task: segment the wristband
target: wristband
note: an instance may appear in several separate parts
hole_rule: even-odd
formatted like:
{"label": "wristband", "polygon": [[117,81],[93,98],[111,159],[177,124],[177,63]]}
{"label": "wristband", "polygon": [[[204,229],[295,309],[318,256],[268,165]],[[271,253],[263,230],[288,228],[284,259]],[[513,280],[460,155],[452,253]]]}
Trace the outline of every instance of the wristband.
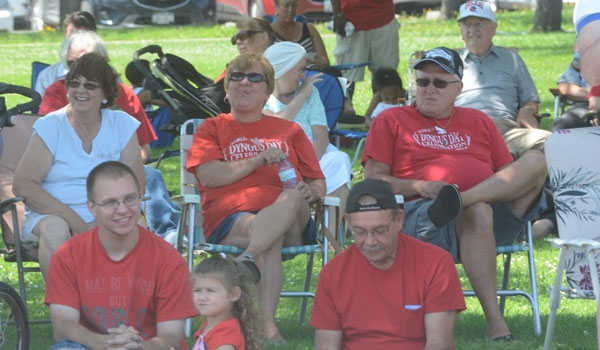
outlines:
{"label": "wristband", "polygon": [[588,98],[591,97],[600,97],[600,85],[595,85],[597,86],[593,86],[590,90],[590,93],[588,94]]}

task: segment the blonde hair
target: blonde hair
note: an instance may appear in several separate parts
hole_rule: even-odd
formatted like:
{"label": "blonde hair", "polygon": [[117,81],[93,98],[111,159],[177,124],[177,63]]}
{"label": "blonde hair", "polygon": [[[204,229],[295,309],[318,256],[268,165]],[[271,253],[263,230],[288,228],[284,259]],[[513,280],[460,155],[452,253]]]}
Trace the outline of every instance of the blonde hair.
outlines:
{"label": "blonde hair", "polygon": [[272,95],[274,88],[274,71],[272,66],[266,58],[262,54],[250,52],[248,52],[238,56],[228,65],[224,83],[225,91],[227,91],[229,86],[230,81],[229,74],[232,72],[241,72],[246,71],[252,67],[257,62],[262,65],[264,78],[267,85],[267,95]]}

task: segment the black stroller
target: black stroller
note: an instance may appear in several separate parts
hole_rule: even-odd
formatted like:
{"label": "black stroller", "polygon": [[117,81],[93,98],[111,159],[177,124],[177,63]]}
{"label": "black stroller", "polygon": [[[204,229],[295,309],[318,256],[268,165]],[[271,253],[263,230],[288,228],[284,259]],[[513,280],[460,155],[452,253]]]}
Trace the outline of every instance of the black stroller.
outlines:
{"label": "black stroller", "polygon": [[[170,110],[171,126],[178,135],[179,126],[189,119],[202,119],[216,116],[221,113],[226,113],[230,111],[230,105],[225,101],[224,80],[216,82],[199,73],[192,64],[180,57],[172,54],[164,54],[160,46],[156,45],[150,45],[135,52],[134,59],[136,66],[145,77],[144,88],[152,92],[153,97],[164,99]],[[159,57],[150,62],[150,71],[143,65],[139,58],[145,54],[154,54]]]}

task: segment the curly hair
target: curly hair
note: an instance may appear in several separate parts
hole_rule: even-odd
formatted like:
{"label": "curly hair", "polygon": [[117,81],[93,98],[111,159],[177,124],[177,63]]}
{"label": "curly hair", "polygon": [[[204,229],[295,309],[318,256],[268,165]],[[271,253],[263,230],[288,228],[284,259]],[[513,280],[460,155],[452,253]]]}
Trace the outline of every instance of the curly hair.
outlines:
{"label": "curly hair", "polygon": [[230,256],[215,254],[210,257],[205,259],[196,266],[193,273],[193,278],[197,278],[208,275],[221,281],[229,292],[235,287],[239,287],[241,291],[240,296],[233,304],[232,311],[233,315],[239,320],[244,337],[247,350],[257,350],[261,349],[262,343],[262,324],[260,314],[255,303],[254,290],[251,280],[251,274],[249,270]]}
{"label": "curly hair", "polygon": [[384,88],[391,87],[397,87],[404,92],[403,83],[398,73],[395,69],[387,67],[382,67],[373,72],[372,82],[372,86],[373,92],[377,92]]}
{"label": "curly hair", "polygon": [[71,65],[65,79],[67,84],[71,81],[81,76],[93,81],[99,83],[105,96],[106,102],[103,102],[101,108],[107,108],[113,106],[120,90],[119,84],[117,80],[119,76],[109,64],[107,58],[92,52],[93,53],[86,53],[74,62]]}

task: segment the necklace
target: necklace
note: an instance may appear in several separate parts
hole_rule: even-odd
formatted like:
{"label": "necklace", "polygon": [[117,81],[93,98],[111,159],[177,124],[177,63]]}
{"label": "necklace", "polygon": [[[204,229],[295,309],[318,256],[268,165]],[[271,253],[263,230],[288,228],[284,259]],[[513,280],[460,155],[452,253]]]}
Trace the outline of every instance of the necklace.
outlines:
{"label": "necklace", "polygon": [[450,126],[453,119],[453,114],[452,114],[449,119],[447,123],[444,125],[441,124],[438,119],[432,118],[428,118],[426,119],[432,120],[437,124],[435,127],[438,134],[446,134],[448,131]]}
{"label": "necklace", "polygon": [[[434,118],[429,118],[424,116],[425,118],[434,124],[434,128],[436,131],[438,135],[444,135],[448,134],[449,128],[453,119],[453,115],[452,113],[447,123],[444,125],[441,124],[438,119]],[[441,136],[441,140],[444,147],[447,147],[449,143],[448,137],[444,136]]]}

